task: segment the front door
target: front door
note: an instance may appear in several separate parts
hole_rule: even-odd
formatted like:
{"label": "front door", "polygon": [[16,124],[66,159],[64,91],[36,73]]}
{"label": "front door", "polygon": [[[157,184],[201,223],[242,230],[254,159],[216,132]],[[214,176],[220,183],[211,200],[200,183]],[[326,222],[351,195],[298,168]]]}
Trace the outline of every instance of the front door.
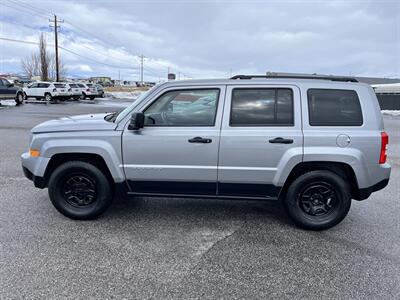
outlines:
{"label": "front door", "polygon": [[210,86],[198,88],[194,87],[181,88],[169,88],[160,92],[138,109],[145,113],[145,127],[136,131],[125,129],[123,135],[123,140],[122,144],[124,169],[131,193],[144,194],[167,194],[216,195],[218,152],[223,103],[225,92],[225,86]]}
{"label": "front door", "polygon": [[267,197],[273,198],[277,197],[283,185],[286,172],[302,161],[303,149],[303,138],[301,126],[300,100],[299,89],[294,86],[284,86],[254,85],[246,88],[239,86],[227,86],[226,97],[221,135],[218,174],[218,196]]}
{"label": "front door", "polygon": [[38,96],[38,90],[39,92],[38,83],[34,83],[32,84],[28,87],[29,88],[24,89],[25,93],[26,93],[27,97],[34,97]]}

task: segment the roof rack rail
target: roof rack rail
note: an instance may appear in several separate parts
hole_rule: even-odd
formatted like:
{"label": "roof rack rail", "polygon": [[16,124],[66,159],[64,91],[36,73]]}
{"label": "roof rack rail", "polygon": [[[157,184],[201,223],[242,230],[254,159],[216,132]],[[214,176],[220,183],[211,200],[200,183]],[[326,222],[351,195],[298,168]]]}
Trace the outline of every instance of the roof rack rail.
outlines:
{"label": "roof rack rail", "polygon": [[276,78],[297,79],[312,79],[329,80],[333,81],[350,82],[358,82],[357,78],[351,77],[338,76],[328,75],[319,75],[315,74],[309,75],[293,75],[273,74],[269,74],[265,75],[236,75],[230,78],[231,79],[235,80],[236,79],[243,79],[264,78]]}

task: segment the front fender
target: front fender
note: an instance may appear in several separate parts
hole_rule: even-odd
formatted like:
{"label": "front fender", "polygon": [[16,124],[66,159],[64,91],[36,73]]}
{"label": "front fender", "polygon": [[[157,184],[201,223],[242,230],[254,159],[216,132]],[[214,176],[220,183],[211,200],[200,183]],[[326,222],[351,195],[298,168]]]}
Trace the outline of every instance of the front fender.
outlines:
{"label": "front fender", "polygon": [[125,180],[124,173],[120,166],[122,164],[120,160],[120,156],[116,152],[113,146],[108,142],[103,140],[89,139],[55,139],[53,140],[49,140],[44,143],[41,148],[41,156],[48,158],[50,158],[56,154],[71,153],[78,153],[97,154],[103,158],[115,182],[121,182]]}

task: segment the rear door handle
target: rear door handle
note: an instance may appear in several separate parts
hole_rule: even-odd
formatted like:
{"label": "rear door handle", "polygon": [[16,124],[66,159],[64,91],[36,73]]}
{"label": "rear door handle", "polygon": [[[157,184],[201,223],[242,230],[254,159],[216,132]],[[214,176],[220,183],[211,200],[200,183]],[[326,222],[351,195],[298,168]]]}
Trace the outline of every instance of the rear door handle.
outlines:
{"label": "rear door handle", "polygon": [[271,139],[270,138],[269,143],[278,144],[291,144],[293,143],[293,139],[287,139],[280,137],[276,137],[278,138]]}
{"label": "rear door handle", "polygon": [[190,139],[187,141],[190,143],[211,143],[212,141],[212,139],[199,137],[195,137]]}

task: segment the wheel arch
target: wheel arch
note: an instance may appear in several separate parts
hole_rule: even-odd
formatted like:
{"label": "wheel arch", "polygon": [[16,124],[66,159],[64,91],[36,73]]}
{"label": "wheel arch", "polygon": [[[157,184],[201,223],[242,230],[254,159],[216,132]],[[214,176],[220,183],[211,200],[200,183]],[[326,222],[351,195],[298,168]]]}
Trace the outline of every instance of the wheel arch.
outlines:
{"label": "wheel arch", "polygon": [[84,153],[73,152],[69,153],[59,153],[55,154],[51,157],[49,162],[46,168],[44,176],[45,185],[47,186],[51,175],[55,169],[64,163],[70,161],[80,161],[84,162],[89,163],[99,168],[106,176],[109,181],[114,185],[115,183],[114,179],[104,159],[101,155],[93,153]]}
{"label": "wheel arch", "polygon": [[280,193],[279,198],[284,197],[289,187],[294,180],[300,176],[311,171],[322,170],[330,171],[334,173],[342,178],[348,182],[351,189],[351,195],[353,199],[361,200],[359,185],[353,168],[349,164],[341,162],[327,161],[313,161],[311,162],[302,162],[298,164],[292,169],[287,178]]}

